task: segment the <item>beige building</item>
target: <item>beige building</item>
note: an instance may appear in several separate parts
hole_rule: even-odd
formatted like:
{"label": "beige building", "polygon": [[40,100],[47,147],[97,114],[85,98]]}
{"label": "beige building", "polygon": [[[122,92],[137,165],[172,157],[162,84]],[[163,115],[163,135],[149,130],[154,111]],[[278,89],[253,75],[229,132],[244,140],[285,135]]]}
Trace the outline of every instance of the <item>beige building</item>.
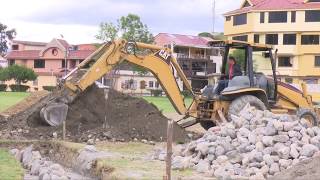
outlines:
{"label": "beige building", "polygon": [[[320,34],[320,0],[244,0],[240,8],[224,14],[225,18],[225,35],[230,40],[236,40],[252,42],[256,43],[273,45],[278,51],[278,58],[276,63],[277,73],[281,80],[294,86],[299,87],[301,82],[308,83],[308,90],[312,93],[315,100],[320,100],[320,89],[319,85],[320,71],[320,44],[319,40]],[[269,62],[264,59],[269,53],[255,54],[254,59],[256,59],[256,65],[267,74],[271,74]]]}

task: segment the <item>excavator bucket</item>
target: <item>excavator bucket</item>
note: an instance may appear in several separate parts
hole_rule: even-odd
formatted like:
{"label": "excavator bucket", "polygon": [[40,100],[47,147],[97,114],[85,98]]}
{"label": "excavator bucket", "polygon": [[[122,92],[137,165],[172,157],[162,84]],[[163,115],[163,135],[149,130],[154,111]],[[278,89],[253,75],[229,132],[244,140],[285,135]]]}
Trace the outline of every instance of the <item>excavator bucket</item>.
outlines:
{"label": "excavator bucket", "polygon": [[43,120],[51,126],[58,126],[62,124],[62,122],[66,120],[68,109],[68,105],[67,105],[63,103],[50,103],[43,107],[40,112],[40,115],[42,119]]}

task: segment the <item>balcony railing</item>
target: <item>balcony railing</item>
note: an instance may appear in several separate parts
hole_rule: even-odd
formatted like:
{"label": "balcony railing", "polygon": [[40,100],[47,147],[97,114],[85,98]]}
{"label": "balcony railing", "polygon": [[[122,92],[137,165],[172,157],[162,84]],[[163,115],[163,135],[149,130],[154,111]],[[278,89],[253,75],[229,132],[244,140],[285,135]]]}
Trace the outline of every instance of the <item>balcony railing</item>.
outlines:
{"label": "balcony railing", "polygon": [[210,59],[210,55],[195,54],[190,54],[192,55],[181,53],[176,53],[176,57],[179,58],[183,58],[198,59],[208,59],[208,60]]}

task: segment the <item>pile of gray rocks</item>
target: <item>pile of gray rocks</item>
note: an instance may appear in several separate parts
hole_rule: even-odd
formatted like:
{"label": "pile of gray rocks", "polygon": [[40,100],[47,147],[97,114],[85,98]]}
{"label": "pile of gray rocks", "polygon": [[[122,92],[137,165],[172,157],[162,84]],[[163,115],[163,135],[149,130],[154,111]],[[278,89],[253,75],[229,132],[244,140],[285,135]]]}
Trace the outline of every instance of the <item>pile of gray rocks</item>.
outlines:
{"label": "pile of gray rocks", "polygon": [[33,145],[29,145],[31,146],[25,148],[21,150],[17,149],[11,149],[10,152],[17,160],[21,162],[22,166],[26,169],[26,172],[24,176],[24,180],[80,180],[78,179],[85,180],[93,180],[96,178],[92,178],[84,176],[78,173],[66,168],[61,165],[50,160],[46,157],[42,157],[39,151],[37,151],[33,149]]}
{"label": "pile of gray rocks", "polygon": [[39,151],[35,151],[33,150],[33,146],[32,145],[28,147],[21,150],[17,149],[12,149],[10,150],[11,154],[15,156],[16,159],[20,161],[25,169],[27,170],[28,174],[27,173],[28,178],[25,177],[25,179],[31,179],[48,180],[52,179],[63,180],[68,180],[69,178],[64,168],[59,164],[54,163],[47,158],[41,156],[40,152]]}
{"label": "pile of gray rocks", "polygon": [[196,140],[184,145],[177,145],[174,152],[172,167],[174,169],[179,169],[192,168],[201,173],[205,173],[209,176],[214,176],[220,179],[263,179],[268,178],[302,161],[310,158],[319,154],[320,142],[320,131],[319,127],[308,127],[308,122],[304,119],[299,119],[295,116],[291,116],[286,114],[278,115],[274,114],[269,111],[260,111],[248,105],[238,114],[232,116],[232,121],[209,129],[202,138]]}

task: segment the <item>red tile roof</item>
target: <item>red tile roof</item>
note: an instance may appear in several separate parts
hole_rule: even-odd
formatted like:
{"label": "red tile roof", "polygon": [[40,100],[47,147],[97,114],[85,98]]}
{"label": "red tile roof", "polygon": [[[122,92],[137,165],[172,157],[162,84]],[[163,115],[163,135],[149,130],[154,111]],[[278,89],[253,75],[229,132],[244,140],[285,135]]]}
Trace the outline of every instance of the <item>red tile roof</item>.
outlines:
{"label": "red tile roof", "polygon": [[67,49],[71,46],[70,45],[66,40],[61,39],[57,39],[57,42],[58,40],[60,44]]}
{"label": "red tile roof", "polygon": [[69,59],[84,59],[88,57],[88,56],[94,52],[94,50],[77,50],[75,51],[70,51],[68,58]]}
{"label": "red tile roof", "polygon": [[12,43],[17,44],[31,45],[34,46],[44,46],[48,43],[42,42],[28,41],[14,40],[13,39]]}
{"label": "red tile roof", "polygon": [[9,52],[6,56],[7,59],[32,59],[39,58],[39,56],[40,50],[24,50],[20,51],[20,50],[18,51],[13,51]]}
{"label": "red tile roof", "polygon": [[232,11],[228,12],[225,14],[224,15],[226,16],[234,14],[238,14],[243,13],[254,11],[273,10],[290,10],[314,9],[320,9],[320,3],[318,2],[306,2],[305,4],[304,0],[251,0],[251,1],[253,4],[253,6],[246,7],[242,8]]}
{"label": "red tile roof", "polygon": [[78,50],[96,50],[97,48],[98,47],[94,44],[79,44],[75,46],[78,46]]}
{"label": "red tile roof", "polygon": [[155,36],[155,40],[156,44],[161,46],[168,45],[172,43],[176,44],[174,45],[187,46],[203,47],[208,46],[209,41],[213,41],[213,39],[209,38],[202,37],[189,35],[174,34],[164,33],[159,33],[159,34]]}

